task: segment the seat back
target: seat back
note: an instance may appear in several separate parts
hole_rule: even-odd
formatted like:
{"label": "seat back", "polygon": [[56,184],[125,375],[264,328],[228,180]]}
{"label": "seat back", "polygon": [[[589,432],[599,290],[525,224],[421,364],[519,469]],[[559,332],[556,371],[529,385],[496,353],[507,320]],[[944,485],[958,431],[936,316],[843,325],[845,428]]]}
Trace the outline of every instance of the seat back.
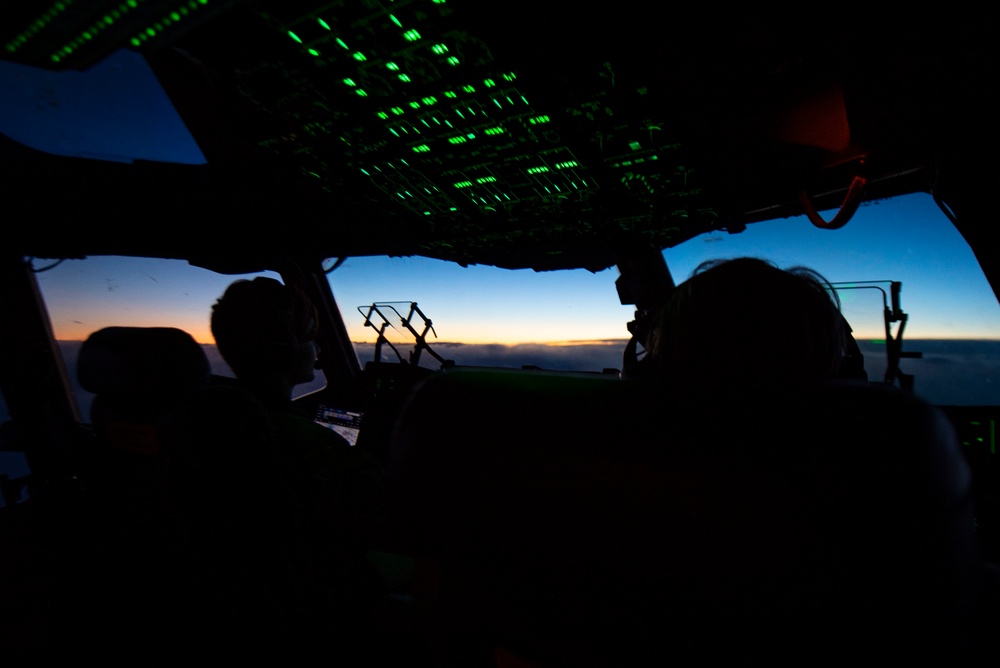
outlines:
{"label": "seat back", "polygon": [[665,383],[538,373],[454,370],[439,374],[416,390],[398,422],[392,468],[401,532],[428,572],[428,600],[445,663],[494,665],[497,655],[533,659],[541,665],[637,665],[679,658],[700,661],[746,657],[801,660],[879,653],[886,656],[967,650],[966,637],[982,574],[971,509],[968,471],[948,421],[935,408],[890,389],[863,385],[835,385],[744,396],[691,396]]}
{"label": "seat back", "polygon": [[[322,605],[314,591],[312,555],[307,546],[294,496],[284,477],[268,413],[250,394],[234,386],[211,386],[208,361],[200,345],[183,331],[171,328],[110,327],[96,332],[83,344],[77,364],[80,384],[96,395],[91,408],[97,447],[87,481],[93,506],[90,596],[105,617],[98,626],[115,625],[122,632],[115,641],[133,647],[165,643],[181,653],[204,643],[219,650],[242,642],[249,652],[265,638],[284,638]],[[84,642],[107,643],[94,628],[81,625]]]}

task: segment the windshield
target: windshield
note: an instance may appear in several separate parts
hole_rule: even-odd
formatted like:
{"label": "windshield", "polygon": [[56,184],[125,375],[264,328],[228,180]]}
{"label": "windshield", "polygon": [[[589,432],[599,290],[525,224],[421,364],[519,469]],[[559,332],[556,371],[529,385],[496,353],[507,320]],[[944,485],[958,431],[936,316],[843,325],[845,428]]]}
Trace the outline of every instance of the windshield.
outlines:
{"label": "windshield", "polygon": [[[460,365],[479,365],[518,368],[526,366],[573,371],[600,371],[605,368],[621,368],[622,340],[628,337],[627,322],[633,318],[633,307],[620,305],[615,285],[618,274],[614,268],[593,274],[584,270],[545,272],[500,269],[486,266],[462,267],[456,264],[427,258],[352,257],[330,274],[330,282],[362,364],[374,359],[375,343],[385,321],[384,336],[408,360],[415,338],[399,321],[409,316],[413,302],[427,320],[416,314],[411,322],[414,329],[423,334],[428,319],[434,329],[426,334],[427,343],[441,356]],[[399,361],[392,348],[384,344],[380,356],[383,361]],[[438,361],[426,353],[419,358],[422,366],[436,366]],[[365,323],[371,304],[379,304],[378,311]]]}
{"label": "windshield", "polygon": [[[1000,404],[1000,305],[967,243],[929,195],[919,194],[863,205],[848,225],[835,231],[817,229],[803,217],[752,224],[743,234],[709,233],[663,252],[676,283],[684,281],[703,261],[749,255],[769,259],[784,268],[806,265],[831,282],[862,350],[869,379],[881,382],[886,370],[886,307],[892,307],[892,282],[900,284],[899,305],[907,317],[903,331],[903,352],[923,354],[921,358],[903,358],[899,369],[914,376],[918,395],[941,405]],[[620,304],[614,283],[619,273],[613,269],[594,274],[583,270],[550,272],[513,271],[481,266],[466,267],[427,258],[350,258],[328,276],[361,362],[373,361],[380,325],[386,323],[380,359],[391,362],[410,358],[416,339],[399,321],[410,314],[413,301],[434,327],[426,331],[427,344],[444,358],[459,364],[583,371],[619,369],[635,307]],[[437,367],[439,361],[424,351],[419,360],[422,366]],[[426,320],[415,314],[410,323],[420,333],[425,332]],[[364,326],[372,304],[391,304],[383,307]],[[898,337],[901,321],[889,322],[891,336]]]}

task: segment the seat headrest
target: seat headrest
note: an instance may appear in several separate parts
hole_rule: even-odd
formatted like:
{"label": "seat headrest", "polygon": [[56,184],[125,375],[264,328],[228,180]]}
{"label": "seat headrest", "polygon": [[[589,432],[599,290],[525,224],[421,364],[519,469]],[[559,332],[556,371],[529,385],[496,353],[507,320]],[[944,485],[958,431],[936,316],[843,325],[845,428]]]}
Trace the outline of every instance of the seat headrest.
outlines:
{"label": "seat headrest", "polygon": [[80,384],[85,390],[97,394],[115,394],[172,395],[196,391],[207,386],[210,378],[210,367],[204,350],[190,335],[180,329],[165,327],[107,327],[91,334],[82,347],[77,362],[77,373]]}

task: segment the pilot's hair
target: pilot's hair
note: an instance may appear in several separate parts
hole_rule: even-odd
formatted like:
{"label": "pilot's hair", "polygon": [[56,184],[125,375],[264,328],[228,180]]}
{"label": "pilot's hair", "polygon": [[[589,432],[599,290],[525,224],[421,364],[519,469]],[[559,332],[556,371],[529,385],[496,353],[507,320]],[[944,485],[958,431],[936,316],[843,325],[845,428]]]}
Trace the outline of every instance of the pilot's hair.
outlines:
{"label": "pilot's hair", "polygon": [[257,277],[252,280],[241,279],[232,283],[212,307],[211,330],[221,355],[238,376],[279,369],[286,363],[288,350],[298,345],[315,339],[317,335],[318,315],[314,305],[299,288],[265,277]]}
{"label": "pilot's hair", "polygon": [[800,266],[784,270],[767,261],[755,258],[744,258],[703,262],[687,281],[678,286],[654,320],[646,346],[645,364],[651,373],[697,383],[718,381],[743,384],[764,384],[819,381],[836,377],[844,357],[848,338],[847,324],[840,312],[839,300],[827,281],[815,271]]}

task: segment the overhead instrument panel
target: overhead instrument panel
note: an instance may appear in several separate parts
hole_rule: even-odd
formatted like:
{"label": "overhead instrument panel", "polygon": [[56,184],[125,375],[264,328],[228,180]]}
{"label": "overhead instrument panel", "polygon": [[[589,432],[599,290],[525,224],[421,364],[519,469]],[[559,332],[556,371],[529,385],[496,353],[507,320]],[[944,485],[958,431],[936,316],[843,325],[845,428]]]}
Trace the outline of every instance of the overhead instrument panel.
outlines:
{"label": "overhead instrument panel", "polygon": [[[200,62],[226,90],[224,131],[239,133],[254,161],[280,168],[306,194],[316,234],[337,235],[346,254],[420,254],[460,262],[543,269],[583,266],[596,271],[616,263],[619,254],[639,246],[669,247],[705,230],[727,227],[710,200],[700,167],[686,157],[684,144],[667,112],[670,93],[654,75],[659,66],[620,48],[631,37],[608,31],[617,48],[603,50],[589,34],[577,34],[569,20],[541,33],[530,3],[485,4],[452,0],[348,1],[320,2],[193,0],[59,1],[6,40],[10,57],[50,67],[83,66],[116,46],[144,51],[154,67],[170,53]],[[199,128],[189,122],[211,165],[227,159],[208,145],[221,129]]]}
{"label": "overhead instrument panel", "polygon": [[302,180],[363,210],[377,200],[386,232],[414,242],[422,254],[458,261],[557,269],[565,263],[560,255],[593,252],[592,269],[613,263],[616,244],[672,245],[682,240],[679,229],[663,229],[661,218],[678,218],[687,230],[695,219],[707,229],[721,225],[702,193],[697,170],[684,159],[681,145],[654,102],[662,93],[610,60],[589,58],[582,50],[575,70],[555,72],[531,50],[518,48],[518,34],[503,34],[489,16],[504,8],[485,9],[452,0],[415,0],[391,3],[328,3],[290,10],[281,2],[255,4],[260,16],[295,57],[250,64],[235,71],[239,88],[256,107],[283,120],[257,142],[299,170]]}

